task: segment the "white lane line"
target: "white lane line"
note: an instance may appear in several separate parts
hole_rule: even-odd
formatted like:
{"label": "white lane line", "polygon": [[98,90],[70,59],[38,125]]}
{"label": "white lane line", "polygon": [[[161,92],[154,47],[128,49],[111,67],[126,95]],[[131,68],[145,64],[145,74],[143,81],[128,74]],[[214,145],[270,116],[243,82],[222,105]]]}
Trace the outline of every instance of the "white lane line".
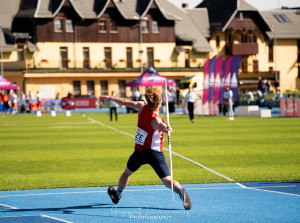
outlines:
{"label": "white lane line", "polygon": [[[261,187],[244,187],[247,189],[259,191],[269,192],[271,193],[275,193],[287,195],[300,196],[299,194],[296,194],[284,192],[270,190],[262,189],[258,189]],[[271,187],[267,187],[265,188],[269,188]],[[296,187],[295,184],[294,187]],[[274,187],[276,187],[275,185]]]}
{"label": "white lane line", "polygon": [[[6,195],[0,196],[0,198],[13,197],[20,197],[39,196],[58,195],[78,194],[82,194],[101,193],[107,193],[107,190],[103,191],[87,191],[79,192],[81,191],[75,192],[67,192],[49,193],[31,194],[22,194],[10,195]],[[171,189],[165,188],[156,188],[158,189],[153,188],[151,189],[126,189],[123,191],[130,192],[136,192],[143,191],[141,192],[150,191],[168,191]],[[191,190],[214,190],[233,189],[242,189],[239,187],[219,187],[213,188],[215,187],[207,188],[191,188],[187,187],[186,189]]]}
{"label": "white lane line", "polygon": [[[207,167],[197,162],[192,160],[177,153],[173,151],[172,150],[172,154],[173,154],[179,157],[195,164],[217,175],[218,175],[223,178],[227,179],[229,181],[234,182],[234,180],[227,177]],[[100,125],[108,128],[113,130],[114,131],[127,135],[134,138],[134,135],[132,135],[123,131],[121,131],[115,128],[102,123],[93,119],[89,118],[87,118],[91,121]],[[162,148],[166,151],[168,151],[168,149],[164,148]]]}
{"label": "white lane line", "polygon": [[72,222],[60,219],[52,217],[45,215],[41,215],[41,217],[52,219],[60,222],[68,223],[72,223]]}
{"label": "white lane line", "polygon": [[[18,209],[18,208],[11,206],[3,204],[0,204],[0,207],[3,206],[8,208],[9,209]],[[0,209],[1,211],[1,208]]]}
{"label": "white lane line", "polygon": [[[39,196],[58,195],[80,194],[104,193],[107,193],[107,190],[101,191],[103,190],[98,190],[100,191],[87,191],[67,192],[47,193],[32,194],[6,195],[0,196],[0,198],[13,197],[20,197]],[[238,189],[242,189],[244,188],[243,187],[239,187],[234,186],[232,187],[198,187],[194,188],[186,187],[187,190],[225,190]],[[150,188],[148,189],[126,189],[123,191],[130,192],[137,192],[156,191],[169,191],[169,189],[167,188]],[[269,188],[288,187],[296,187],[296,185],[291,185],[289,186],[272,186],[252,187],[244,187],[246,189],[259,190],[271,192],[275,191],[260,189],[261,188]],[[276,193],[280,193],[292,195],[300,196],[300,195],[290,193],[276,192],[275,190]],[[6,205],[2,205],[10,208],[19,209],[14,207]]]}

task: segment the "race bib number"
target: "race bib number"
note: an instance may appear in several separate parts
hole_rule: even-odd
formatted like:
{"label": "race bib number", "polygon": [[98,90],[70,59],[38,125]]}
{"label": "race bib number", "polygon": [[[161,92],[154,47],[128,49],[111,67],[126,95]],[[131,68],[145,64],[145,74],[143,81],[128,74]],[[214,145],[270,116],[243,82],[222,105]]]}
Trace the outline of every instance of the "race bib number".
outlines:
{"label": "race bib number", "polygon": [[138,127],[137,126],[135,137],[134,143],[135,141],[135,143],[140,145],[144,145],[145,140],[148,134],[147,132],[142,129]]}

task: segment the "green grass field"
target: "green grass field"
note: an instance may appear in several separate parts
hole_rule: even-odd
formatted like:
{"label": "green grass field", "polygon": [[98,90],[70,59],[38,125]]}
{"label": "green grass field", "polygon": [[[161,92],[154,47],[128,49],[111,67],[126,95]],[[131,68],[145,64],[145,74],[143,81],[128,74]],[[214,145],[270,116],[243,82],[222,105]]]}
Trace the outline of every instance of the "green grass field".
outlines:
{"label": "green grass field", "polygon": [[[51,118],[48,113],[39,118],[32,114],[0,116],[0,133],[1,137],[0,146],[0,190],[11,190],[45,188],[78,187],[84,187],[117,185],[120,174],[125,169],[128,158],[133,151],[133,138],[92,122],[88,118],[101,122],[133,135],[135,132],[137,120],[137,114],[119,114],[119,122],[110,122],[107,114],[101,113],[90,113],[85,115],[73,113],[71,117],[66,117],[63,113]],[[262,119],[258,118],[237,117],[234,121],[229,121],[222,117],[196,117],[194,125],[190,123],[187,116],[179,115],[171,115],[170,119],[173,132],[171,137],[172,143],[172,150],[180,154],[204,165],[238,182],[263,181],[283,181],[300,180],[300,118],[282,118],[278,117]],[[192,163],[173,155],[173,165],[174,179],[179,180],[181,184],[198,183],[229,182],[228,181]],[[144,166],[131,177],[130,185],[162,184],[150,166]],[[167,161],[169,154],[165,151]],[[167,147],[167,139],[164,146]]]}

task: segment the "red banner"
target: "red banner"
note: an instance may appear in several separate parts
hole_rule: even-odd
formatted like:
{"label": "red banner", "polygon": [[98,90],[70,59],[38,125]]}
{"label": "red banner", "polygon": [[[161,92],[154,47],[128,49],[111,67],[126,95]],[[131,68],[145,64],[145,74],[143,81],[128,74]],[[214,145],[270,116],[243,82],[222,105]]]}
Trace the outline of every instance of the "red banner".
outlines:
{"label": "red banner", "polygon": [[300,99],[294,99],[294,116],[299,117],[300,117]]}
{"label": "red banner", "polygon": [[286,116],[289,117],[293,117],[294,115],[294,99],[285,99],[286,101]]}
{"label": "red banner", "polygon": [[286,100],[285,99],[281,99],[280,102],[280,109],[281,117],[285,117],[286,115]]}

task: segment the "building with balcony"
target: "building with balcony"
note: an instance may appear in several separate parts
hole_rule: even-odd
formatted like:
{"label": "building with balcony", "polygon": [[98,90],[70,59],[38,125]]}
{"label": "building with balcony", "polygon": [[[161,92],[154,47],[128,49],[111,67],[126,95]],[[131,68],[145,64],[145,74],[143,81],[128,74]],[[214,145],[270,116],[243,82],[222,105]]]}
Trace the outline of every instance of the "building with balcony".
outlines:
{"label": "building with balcony", "polygon": [[215,0],[205,0],[195,8],[207,9],[210,26],[210,39],[209,43],[214,50],[210,54],[209,58],[215,55],[227,57],[231,55],[241,55],[241,59],[239,81],[239,89],[257,89],[258,78],[266,79],[272,82],[278,80],[282,91],[300,89],[299,45],[300,35],[300,17],[299,10],[294,9],[285,9],[269,11],[259,11],[244,0],[225,0],[221,1]]}
{"label": "building with balcony", "polygon": [[299,89],[300,85],[299,45],[300,35],[300,16],[297,10],[291,10],[259,11],[243,0],[205,0],[194,9],[178,8],[169,1],[165,0],[11,0],[7,2],[0,2],[0,41],[5,78],[20,85],[24,93],[40,91],[44,89],[52,89],[53,97],[58,93],[62,96],[66,96],[70,91],[74,94],[93,94],[97,97],[101,94],[108,94],[114,89],[122,96],[131,96],[131,89],[125,87],[125,83],[141,74],[147,67],[152,66],[162,75],[180,82],[183,76],[202,72],[202,68],[206,60],[216,55],[226,57],[233,55],[241,55],[240,76],[240,89],[256,89],[259,77],[272,81],[279,80],[282,91]]}

